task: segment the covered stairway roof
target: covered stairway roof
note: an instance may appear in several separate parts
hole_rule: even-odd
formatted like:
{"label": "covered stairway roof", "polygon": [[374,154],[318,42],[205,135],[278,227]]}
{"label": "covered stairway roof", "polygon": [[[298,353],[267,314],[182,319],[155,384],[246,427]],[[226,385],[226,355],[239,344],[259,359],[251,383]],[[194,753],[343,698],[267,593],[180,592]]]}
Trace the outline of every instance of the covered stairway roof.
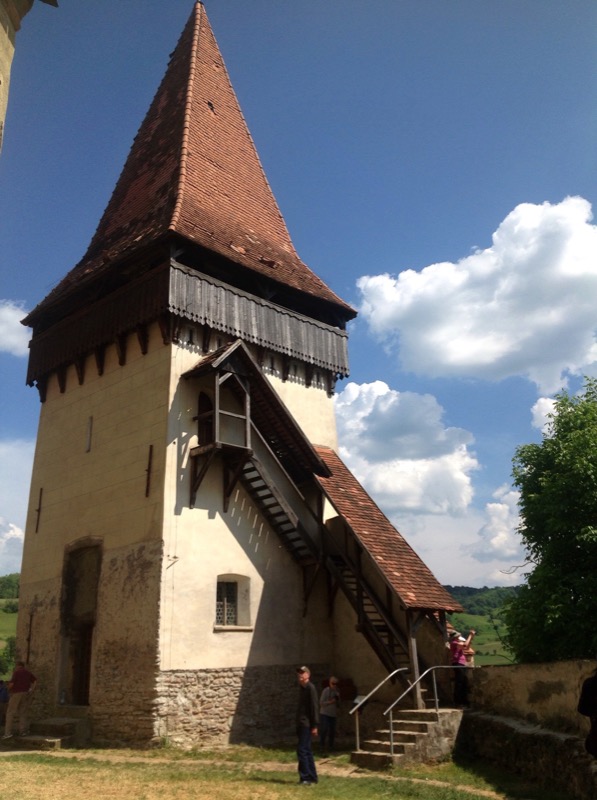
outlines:
{"label": "covered stairway roof", "polygon": [[393,588],[406,608],[453,612],[462,612],[462,608],[437,580],[429,569],[382,512],[335,452],[329,447],[315,446],[316,451],[331,473],[330,477],[317,476],[316,479],[330,502],[374,560],[387,581]]}

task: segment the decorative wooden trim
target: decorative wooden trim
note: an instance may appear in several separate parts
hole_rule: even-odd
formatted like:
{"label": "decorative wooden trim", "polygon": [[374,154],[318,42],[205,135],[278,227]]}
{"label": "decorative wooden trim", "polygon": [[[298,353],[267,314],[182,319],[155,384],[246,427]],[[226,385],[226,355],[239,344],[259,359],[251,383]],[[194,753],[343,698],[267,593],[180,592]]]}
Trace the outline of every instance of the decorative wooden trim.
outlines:
{"label": "decorative wooden trim", "polygon": [[94,353],[98,375],[101,376],[104,374],[105,360],[105,354],[106,348],[105,344],[103,344],[98,346],[94,349]]}
{"label": "decorative wooden trim", "polygon": [[203,325],[202,336],[202,344],[201,348],[203,353],[206,354],[209,352],[211,341],[213,331],[211,327],[207,325]]}
{"label": "decorative wooden trim", "polygon": [[291,360],[288,356],[282,355],[281,359],[282,361],[282,379],[284,383],[288,380],[290,372]]}
{"label": "decorative wooden trim", "polygon": [[40,402],[43,403],[46,401],[47,395],[47,391],[48,379],[46,375],[44,375],[37,379],[36,384],[35,384],[38,390],[40,398]]}
{"label": "decorative wooden trim", "polygon": [[148,351],[149,333],[147,324],[139,324],[136,329],[137,337],[139,344],[142,355],[146,355]]}
{"label": "decorative wooden trim", "polygon": [[128,335],[125,333],[117,335],[115,342],[118,358],[118,362],[120,366],[124,366],[126,363],[127,349],[127,345]]}
{"label": "decorative wooden trim", "polygon": [[177,343],[180,341],[180,335],[183,321],[182,317],[177,316],[173,316],[171,319],[171,336],[172,342]]}
{"label": "decorative wooden trim", "polygon": [[162,337],[164,345],[168,345],[171,344],[172,338],[171,339],[170,320],[170,314],[163,314],[158,317],[158,323]]}
{"label": "decorative wooden trim", "polygon": [[85,370],[86,354],[82,354],[76,358],[74,363],[78,379],[79,385],[83,385],[85,376]]}
{"label": "decorative wooden trim", "polygon": [[313,364],[305,364],[305,385],[308,389],[312,385],[314,376],[315,368]]}
{"label": "decorative wooden trim", "polygon": [[56,373],[59,386],[60,393],[62,394],[66,391],[67,371],[67,367],[64,365],[62,365],[57,368]]}

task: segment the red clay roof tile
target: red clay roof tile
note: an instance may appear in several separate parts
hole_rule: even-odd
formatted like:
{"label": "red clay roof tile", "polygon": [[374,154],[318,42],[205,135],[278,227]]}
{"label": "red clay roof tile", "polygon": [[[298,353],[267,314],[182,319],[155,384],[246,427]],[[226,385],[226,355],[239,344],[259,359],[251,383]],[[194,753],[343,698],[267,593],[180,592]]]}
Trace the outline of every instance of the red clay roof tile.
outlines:
{"label": "red clay roof tile", "polygon": [[385,575],[386,579],[408,608],[454,611],[463,611],[462,607],[455,601],[383,513],[333,450],[322,446],[315,446],[316,451],[332,473],[330,478],[316,477],[322,489],[338,513],[346,522]]}
{"label": "red clay roof tile", "polygon": [[167,71],[136,137],[118,182],[85,256],[36,309],[33,314],[69,293],[83,280],[117,268],[121,259],[170,232],[178,234],[272,280],[337,306],[345,318],[352,318],[356,313],[304,264],[297,255],[284,221],[264,173],[202,4],[197,3],[173,53]]}

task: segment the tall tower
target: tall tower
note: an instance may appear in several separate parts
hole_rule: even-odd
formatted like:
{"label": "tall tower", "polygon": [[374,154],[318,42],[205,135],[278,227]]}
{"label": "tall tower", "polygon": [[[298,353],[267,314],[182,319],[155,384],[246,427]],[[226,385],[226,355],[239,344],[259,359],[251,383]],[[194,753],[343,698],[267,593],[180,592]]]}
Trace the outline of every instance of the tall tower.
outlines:
{"label": "tall tower", "polygon": [[[416,673],[424,650],[430,659],[443,657],[438,621],[457,606],[338,460],[332,397],[336,380],[348,372],[346,323],[356,314],[299,259],[260,164],[202,5],[196,4],[85,256],[24,321],[33,328],[27,383],[38,387],[42,403],[23,556],[18,645],[40,679],[38,713],[56,714],[56,703],[89,717],[95,739],[150,742],[166,736],[180,743],[278,738],[292,716],[288,686],[294,664],[306,662],[323,674],[332,667],[362,681],[373,679],[404,658]],[[390,633],[376,631],[376,613],[391,617]],[[355,509],[341,506],[351,496]]]}
{"label": "tall tower", "polygon": [[[22,18],[29,12],[33,4],[33,0],[0,0],[0,150],[2,146],[5,118],[7,109],[12,62],[14,57],[16,33],[20,30]],[[46,4],[57,6],[57,0],[41,0]]]}

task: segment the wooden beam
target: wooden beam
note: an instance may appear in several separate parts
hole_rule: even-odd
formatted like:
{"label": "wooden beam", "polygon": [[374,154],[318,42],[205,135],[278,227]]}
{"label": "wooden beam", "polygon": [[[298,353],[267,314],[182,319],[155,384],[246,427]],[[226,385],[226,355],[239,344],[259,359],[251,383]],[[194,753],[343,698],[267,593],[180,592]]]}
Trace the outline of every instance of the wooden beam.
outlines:
{"label": "wooden beam", "polygon": [[86,354],[78,356],[75,360],[75,367],[78,379],[79,385],[83,385],[84,382],[85,372]]}
{"label": "wooden beam", "polygon": [[106,346],[103,344],[95,348],[94,353],[98,375],[102,376],[104,372],[105,362],[105,354]]}
{"label": "wooden beam", "polygon": [[60,393],[64,393],[66,389],[67,369],[65,365],[61,365],[56,369],[57,378],[59,386]]}
{"label": "wooden beam", "polygon": [[148,351],[148,346],[149,336],[148,327],[145,323],[137,326],[136,331],[139,344],[142,354],[146,355]]}
{"label": "wooden beam", "polygon": [[118,334],[115,341],[119,365],[123,367],[126,363],[127,347],[127,341],[128,337],[127,334]]}
{"label": "wooden beam", "polygon": [[190,508],[194,508],[197,493],[203,479],[208,471],[209,467],[215,456],[217,451],[215,446],[207,455],[201,467],[198,466],[198,458],[192,458],[192,465],[191,486],[190,501]]}

